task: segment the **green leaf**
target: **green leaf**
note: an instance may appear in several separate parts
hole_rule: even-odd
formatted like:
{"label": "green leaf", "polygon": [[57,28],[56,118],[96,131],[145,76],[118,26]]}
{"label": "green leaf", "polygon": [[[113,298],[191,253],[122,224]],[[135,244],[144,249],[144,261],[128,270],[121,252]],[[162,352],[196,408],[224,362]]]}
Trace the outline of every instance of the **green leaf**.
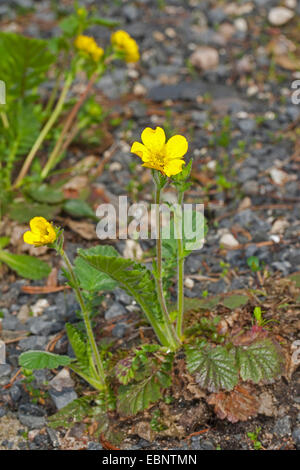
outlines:
{"label": "green leaf", "polygon": [[266,339],[259,340],[253,343],[249,346],[240,346],[236,347],[236,357],[237,365],[240,371],[241,378],[245,381],[250,381],[257,383],[263,380],[268,382],[282,374],[283,357],[279,352],[274,343],[270,339],[266,338]]}
{"label": "green leaf", "polygon": [[221,301],[221,297],[220,296],[216,296],[214,297],[206,298],[202,299],[196,298],[191,298],[185,297],[184,300],[184,308],[185,312],[192,310],[211,310],[218,305]]}
{"label": "green leaf", "polygon": [[12,254],[4,250],[0,250],[0,260],[9,266],[13,270],[17,272],[21,276],[29,279],[36,280],[46,277],[50,274],[51,268],[47,263],[37,258],[26,255],[20,255]]}
{"label": "green leaf", "polygon": [[51,428],[55,428],[62,427],[67,428],[71,427],[78,422],[80,422],[90,414],[91,407],[90,403],[93,399],[93,397],[84,396],[74,400],[56,413],[48,418],[48,422]]}
{"label": "green leaf", "polygon": [[55,58],[48,50],[48,44],[46,40],[36,39],[30,38],[17,34],[5,32],[0,32],[0,77],[7,85],[7,95],[19,98],[24,98],[34,88],[44,81],[47,72],[50,66],[53,62]]}
{"label": "green leaf", "polygon": [[34,106],[30,104],[20,105],[15,107],[11,107],[10,111],[8,114],[8,119],[10,123],[9,132],[9,138],[13,149],[16,155],[23,155],[27,153],[31,148],[39,134],[41,126],[41,124],[38,118],[35,113]]}
{"label": "green leaf", "polygon": [[44,203],[55,204],[62,202],[64,198],[64,196],[61,190],[53,188],[49,185],[45,184],[39,184],[41,185],[36,185],[29,188],[27,191],[31,198],[40,203]]}
{"label": "green leaf", "polygon": [[9,246],[10,238],[8,237],[0,237],[0,249],[2,249],[6,247],[8,244]]}
{"label": "green leaf", "polygon": [[78,330],[71,324],[67,323],[66,326],[67,336],[75,354],[76,358],[80,365],[82,365],[84,368],[88,368],[89,362],[89,361],[86,344],[85,339],[82,333]]}
{"label": "green leaf", "polygon": [[47,368],[50,369],[54,369],[60,366],[65,366],[71,363],[72,359],[67,356],[55,354],[49,352],[41,351],[26,351],[19,356],[19,365],[27,369],[33,370],[34,369],[43,369]]}
{"label": "green leaf", "polygon": [[212,392],[218,391],[221,389],[228,390],[232,390],[238,382],[238,373],[233,355],[228,352],[224,347],[220,346],[212,347],[207,345],[205,346],[196,348],[196,347],[187,348],[186,351],[187,366],[190,373],[196,374],[196,379],[200,386],[207,389]]}
{"label": "green leaf", "polygon": [[117,404],[118,410],[122,415],[131,416],[136,414],[148,408],[150,404],[155,402],[162,397],[162,390],[170,386],[171,382],[170,374],[164,371],[160,370],[137,383],[120,386],[118,392],[118,400]]}
{"label": "green leaf", "polygon": [[298,288],[300,288],[300,273],[297,273],[290,275],[289,278],[290,279],[294,282],[295,282],[295,286]]}
{"label": "green leaf", "polygon": [[163,317],[160,308],[157,296],[155,282],[151,275],[150,271],[144,266],[129,259],[122,259],[115,250],[115,256],[108,255],[104,248],[99,246],[99,250],[104,254],[92,255],[88,255],[82,250],[77,250],[80,256],[96,269],[108,275],[114,280],[130,295],[135,298],[142,308],[152,326],[158,322],[163,324]]}
{"label": "green leaf", "polygon": [[[92,292],[106,291],[113,290],[118,284],[107,275],[91,266],[87,261],[80,257],[76,257],[74,264],[75,273],[79,282],[81,287],[85,290]],[[106,246],[96,246],[86,250],[81,250],[87,255],[95,255],[100,254],[105,252],[108,255],[113,255],[118,254],[112,247]]]}
{"label": "green leaf", "polygon": [[98,17],[94,16],[89,21],[90,24],[93,25],[91,24],[99,25],[107,27],[115,27],[121,24],[120,23],[120,22],[116,20],[114,20],[107,18]]}
{"label": "green leaf", "polygon": [[248,302],[249,298],[245,295],[240,295],[235,294],[228,296],[222,301],[223,305],[230,309],[234,310],[235,309],[244,305]]}
{"label": "green leaf", "polygon": [[63,208],[66,212],[75,217],[88,217],[94,220],[99,220],[95,215],[94,211],[92,209],[88,204],[88,203],[83,200],[77,199],[70,199],[65,202]]}
{"label": "green leaf", "polygon": [[9,210],[9,214],[10,218],[17,221],[21,223],[25,223],[30,221],[33,217],[38,216],[42,216],[48,220],[53,219],[56,214],[60,211],[60,206],[52,206],[44,204],[32,203],[23,201],[21,202],[16,202],[10,205]]}

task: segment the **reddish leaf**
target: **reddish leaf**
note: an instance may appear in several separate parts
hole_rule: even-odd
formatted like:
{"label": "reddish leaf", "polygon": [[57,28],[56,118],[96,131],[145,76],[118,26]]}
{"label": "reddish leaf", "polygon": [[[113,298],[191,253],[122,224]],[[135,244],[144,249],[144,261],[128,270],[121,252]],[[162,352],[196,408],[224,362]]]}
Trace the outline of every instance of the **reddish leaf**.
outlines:
{"label": "reddish leaf", "polygon": [[208,404],[213,405],[215,412],[220,419],[224,419],[227,418],[230,422],[235,423],[239,421],[246,421],[252,417],[256,416],[258,414],[259,404],[257,397],[250,394],[248,388],[240,386],[236,386],[235,389],[229,392],[223,392],[211,394],[207,400]]}

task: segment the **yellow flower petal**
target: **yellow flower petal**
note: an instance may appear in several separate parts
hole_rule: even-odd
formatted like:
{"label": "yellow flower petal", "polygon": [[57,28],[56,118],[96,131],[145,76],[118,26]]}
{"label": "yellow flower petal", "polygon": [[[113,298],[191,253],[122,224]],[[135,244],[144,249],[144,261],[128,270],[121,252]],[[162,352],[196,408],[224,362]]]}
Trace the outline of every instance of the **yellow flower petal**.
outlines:
{"label": "yellow flower petal", "polygon": [[46,225],[50,223],[43,217],[35,217],[31,219],[29,223],[31,231],[34,232],[38,232],[38,233],[44,230]]}
{"label": "yellow flower petal", "polygon": [[178,159],[183,157],[186,153],[188,149],[188,143],[185,137],[184,137],[180,135],[176,135],[172,137],[171,137],[166,144],[166,158],[169,159]]}
{"label": "yellow flower petal", "polygon": [[149,151],[156,154],[162,152],[163,148],[164,148],[165,142],[166,139],[164,130],[162,128],[158,127],[157,126],[155,130],[148,127],[146,128],[145,128],[141,135],[142,143],[146,146]]}
{"label": "yellow flower petal", "polygon": [[23,238],[24,242],[28,244],[34,245],[38,242],[37,238],[38,237],[31,232],[32,231],[28,231],[24,233]]}
{"label": "yellow flower petal", "polygon": [[164,173],[169,177],[170,177],[179,173],[182,171],[182,167],[185,163],[185,161],[183,160],[177,159],[173,159],[166,162],[165,161],[164,169]]}
{"label": "yellow flower petal", "polygon": [[141,143],[139,142],[134,142],[131,148],[131,152],[136,154],[137,155],[145,162],[149,161],[150,157],[148,149]]}

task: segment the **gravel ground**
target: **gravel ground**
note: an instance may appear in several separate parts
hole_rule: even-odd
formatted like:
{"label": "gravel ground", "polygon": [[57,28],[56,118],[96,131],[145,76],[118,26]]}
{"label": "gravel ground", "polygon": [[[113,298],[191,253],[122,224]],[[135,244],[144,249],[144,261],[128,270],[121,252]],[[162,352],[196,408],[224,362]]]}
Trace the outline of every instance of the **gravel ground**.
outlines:
{"label": "gravel ground", "polygon": [[[130,154],[130,144],[139,137],[143,127],[159,125],[187,136],[189,143],[189,155],[193,157],[193,184],[186,201],[204,203],[209,230],[203,249],[189,257],[186,263],[186,297],[201,297],[204,290],[213,295],[250,287],[257,287],[257,275],[251,272],[247,263],[248,257],[255,256],[271,278],[281,279],[300,270],[300,251],[299,130],[300,105],[291,102],[291,82],[300,77],[296,67],[287,67],[272,50],[280,44],[286,56],[293,43],[297,48],[297,30],[299,23],[300,3],[296,1],[241,1],[237,2],[140,0],[139,2],[122,1],[80,2],[88,6],[93,4],[103,16],[121,20],[122,26],[138,41],[142,58],[138,65],[117,67],[96,84],[97,93],[109,110],[108,131],[116,145],[109,163],[94,185],[98,195],[95,203],[113,201],[128,191],[132,200],[149,199],[150,182],[144,170],[133,164],[137,159]],[[53,383],[54,373],[46,371],[35,372],[33,382],[16,378],[12,387],[5,389],[18,370],[18,354],[29,349],[44,349],[55,335],[63,331],[65,321],[76,322],[78,307],[73,294],[26,295],[21,288],[27,283],[7,274],[0,283],[0,307],[2,314],[2,335],[7,342],[7,363],[0,368],[0,436],[0,449],[41,449],[76,448],[101,449],[102,445],[82,437],[82,427],[63,436],[47,427],[46,417],[77,397],[80,387],[71,376],[64,377],[63,387],[59,389]],[[140,449],[174,447],[204,450],[220,448],[251,449],[253,444],[246,434],[260,426],[263,446],[269,449],[300,449],[300,378],[298,370],[289,384],[282,381],[269,391],[275,401],[273,410],[248,423],[228,424],[209,415],[209,432],[184,440],[165,442],[147,440],[141,431],[129,439],[125,447]],[[49,1],[15,0],[0,6],[0,20],[7,30],[20,31],[36,37],[48,37],[56,34],[55,22],[58,11],[70,11],[72,2],[60,2],[54,12]],[[111,336],[120,345],[132,331],[136,315],[131,298],[119,289],[105,297],[101,310],[103,324],[115,325],[111,330]],[[66,228],[67,250],[72,258],[81,241],[77,234]],[[289,8],[291,21],[281,25],[282,13],[278,16],[274,10],[279,4]],[[100,43],[109,39],[109,31],[94,27],[90,32]],[[63,332],[55,347],[56,353],[67,353],[69,346]],[[69,153],[70,163],[89,154],[84,148]],[[299,339],[299,308],[297,320],[288,340]],[[128,247],[124,241],[115,243],[121,254]],[[141,242],[143,251],[151,249],[151,243]],[[30,15],[23,23],[20,14]],[[34,310],[39,313],[34,317],[29,314]],[[282,392],[287,400],[281,403]]]}

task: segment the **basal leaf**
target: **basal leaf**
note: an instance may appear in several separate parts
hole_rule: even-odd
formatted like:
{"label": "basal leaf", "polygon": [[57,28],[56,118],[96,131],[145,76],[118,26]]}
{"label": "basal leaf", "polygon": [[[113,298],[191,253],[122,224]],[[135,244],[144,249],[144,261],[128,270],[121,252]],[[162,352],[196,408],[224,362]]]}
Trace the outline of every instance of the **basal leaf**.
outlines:
{"label": "basal leaf", "polygon": [[233,310],[244,305],[248,302],[249,299],[248,296],[244,295],[232,294],[232,295],[225,297],[222,303],[223,303],[224,306]]}
{"label": "basal leaf", "polygon": [[169,387],[171,383],[170,374],[162,370],[160,370],[139,382],[128,385],[120,386],[118,393],[118,400],[117,404],[118,410],[122,415],[129,416],[134,415],[148,408],[150,404],[155,402],[161,398],[163,389]]}
{"label": "basal leaf", "polygon": [[48,418],[48,422],[51,428],[55,428],[62,427],[67,428],[73,426],[75,423],[80,422],[90,414],[90,408],[91,410],[90,402],[92,401],[93,397],[84,396],[74,400],[56,413]]}
{"label": "basal leaf", "polygon": [[32,217],[38,216],[42,216],[48,220],[51,220],[60,210],[60,205],[51,205],[41,204],[24,201],[20,202],[15,202],[9,206],[9,214],[10,218],[17,221],[21,223],[26,223],[30,221]]}
{"label": "basal leaf", "polygon": [[238,373],[233,355],[228,352],[224,347],[220,346],[212,347],[208,345],[203,347],[197,347],[187,348],[186,351],[187,366],[190,373],[196,374],[196,379],[201,387],[206,388],[210,391],[215,392],[221,389],[228,390],[232,390],[238,381]]}
{"label": "basal leaf", "polygon": [[74,217],[88,217],[94,220],[98,220],[98,219],[95,215],[94,211],[92,209],[88,204],[88,203],[83,200],[77,199],[70,199],[65,202],[63,208],[66,212]]}
{"label": "basal leaf", "polygon": [[257,341],[247,346],[240,346],[236,347],[236,357],[237,365],[240,371],[241,378],[245,381],[250,381],[256,383],[262,381],[266,381],[268,382],[282,374],[283,361],[283,357],[273,342],[268,337]]}
{"label": "basal leaf", "polygon": [[49,352],[43,351],[26,351],[19,356],[19,365],[27,369],[33,370],[34,369],[43,369],[47,368],[50,369],[54,369],[60,366],[65,366],[71,363],[72,359],[67,356],[63,355],[54,354]]}
{"label": "basal leaf", "polygon": [[51,268],[47,263],[37,258],[27,255],[18,255],[10,253],[4,250],[0,250],[0,260],[9,266],[13,270],[17,272],[21,276],[29,279],[36,280],[41,279],[48,276],[50,274]]}

